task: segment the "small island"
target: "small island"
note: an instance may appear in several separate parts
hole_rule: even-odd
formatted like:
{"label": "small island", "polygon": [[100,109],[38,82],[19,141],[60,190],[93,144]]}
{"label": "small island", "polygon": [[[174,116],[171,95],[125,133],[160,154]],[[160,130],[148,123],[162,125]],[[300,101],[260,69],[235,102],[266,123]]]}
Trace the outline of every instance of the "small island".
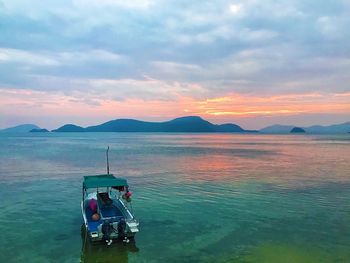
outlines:
{"label": "small island", "polygon": [[50,132],[46,129],[33,129],[28,132],[37,133]]}
{"label": "small island", "polygon": [[83,132],[85,131],[84,128],[73,124],[67,124],[57,129],[52,130],[52,132]]}
{"label": "small island", "polygon": [[291,129],[290,132],[291,133],[305,133],[305,130],[302,128],[299,127],[295,127]]}

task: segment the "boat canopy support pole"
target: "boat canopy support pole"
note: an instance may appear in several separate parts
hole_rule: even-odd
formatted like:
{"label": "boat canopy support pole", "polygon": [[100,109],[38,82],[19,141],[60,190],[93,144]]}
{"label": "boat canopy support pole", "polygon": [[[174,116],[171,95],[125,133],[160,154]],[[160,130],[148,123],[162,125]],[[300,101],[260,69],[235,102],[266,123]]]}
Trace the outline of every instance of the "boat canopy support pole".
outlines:
{"label": "boat canopy support pole", "polygon": [[109,145],[106,152],[107,162],[107,173],[109,176],[109,155],[108,157],[109,151]]}

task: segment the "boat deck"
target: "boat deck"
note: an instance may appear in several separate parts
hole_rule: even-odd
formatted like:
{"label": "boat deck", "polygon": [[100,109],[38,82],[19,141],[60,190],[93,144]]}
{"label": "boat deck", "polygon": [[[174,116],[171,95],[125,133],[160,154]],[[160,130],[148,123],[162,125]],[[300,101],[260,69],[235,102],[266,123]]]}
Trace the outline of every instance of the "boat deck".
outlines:
{"label": "boat deck", "polygon": [[104,218],[105,219],[113,219],[113,221],[118,221],[124,217],[122,213],[118,207],[114,204],[109,204],[111,205],[105,205],[99,206],[100,216],[101,216],[100,220],[96,221],[92,220],[92,217],[93,213],[89,206],[85,206],[85,213],[87,220],[89,232],[97,232],[98,230],[98,226],[103,223]]}
{"label": "boat deck", "polygon": [[114,205],[113,204],[111,205],[100,207],[100,211],[102,216],[102,218],[111,218],[118,217],[122,218],[123,216],[122,212]]}

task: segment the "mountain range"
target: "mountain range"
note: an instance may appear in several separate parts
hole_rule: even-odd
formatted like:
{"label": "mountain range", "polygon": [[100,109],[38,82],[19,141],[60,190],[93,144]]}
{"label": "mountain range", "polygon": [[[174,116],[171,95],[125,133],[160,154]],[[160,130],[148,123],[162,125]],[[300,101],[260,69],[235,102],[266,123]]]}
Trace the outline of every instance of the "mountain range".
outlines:
{"label": "mountain range", "polygon": [[94,126],[90,126],[85,128],[71,124],[65,125],[57,129],[53,130],[53,132],[253,132],[255,131],[244,130],[239,126],[235,124],[223,124],[219,125],[213,124],[197,116],[188,116],[174,119],[169,121],[161,122],[148,122],[131,119],[118,119],[114,120],[98,125]]}
{"label": "mountain range", "polygon": [[[333,125],[325,126],[317,125],[306,127],[299,127],[302,128],[306,133],[315,134],[339,134],[346,133],[350,132],[350,122],[345,122],[345,123]],[[290,131],[296,126],[286,125],[272,125],[259,130],[260,133],[275,134],[283,134],[290,133]]]}
{"label": "mountain range", "polygon": [[34,129],[39,129],[41,128],[36,125],[32,124],[24,124],[20,125],[4,129],[0,130],[0,132],[1,132],[14,133],[12,132],[18,133],[29,132]]}
{"label": "mountain range", "polygon": [[[94,126],[83,127],[72,124],[67,124],[51,131],[54,132],[215,132],[238,133],[257,132],[267,134],[289,134],[297,126],[287,125],[274,125],[266,127],[258,131],[252,130],[246,130],[235,124],[228,123],[219,125],[211,123],[197,116],[186,116],[163,122],[149,122],[130,119],[119,119],[113,120]],[[308,127],[297,127],[310,134],[342,134],[350,132],[350,122],[326,126],[316,125]],[[6,132],[10,133],[17,132],[46,132],[46,129],[42,129],[36,125],[32,124],[25,124],[1,130],[0,132]]]}

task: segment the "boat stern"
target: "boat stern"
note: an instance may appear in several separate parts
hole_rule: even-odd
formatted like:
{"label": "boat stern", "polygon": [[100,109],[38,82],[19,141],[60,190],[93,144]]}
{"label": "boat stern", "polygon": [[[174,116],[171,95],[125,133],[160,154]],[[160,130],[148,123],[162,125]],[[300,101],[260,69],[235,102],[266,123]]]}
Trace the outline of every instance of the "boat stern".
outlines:
{"label": "boat stern", "polygon": [[139,232],[139,223],[135,220],[131,220],[133,221],[129,221],[125,224],[127,224],[127,234],[130,238],[130,236],[134,236],[135,234]]}

